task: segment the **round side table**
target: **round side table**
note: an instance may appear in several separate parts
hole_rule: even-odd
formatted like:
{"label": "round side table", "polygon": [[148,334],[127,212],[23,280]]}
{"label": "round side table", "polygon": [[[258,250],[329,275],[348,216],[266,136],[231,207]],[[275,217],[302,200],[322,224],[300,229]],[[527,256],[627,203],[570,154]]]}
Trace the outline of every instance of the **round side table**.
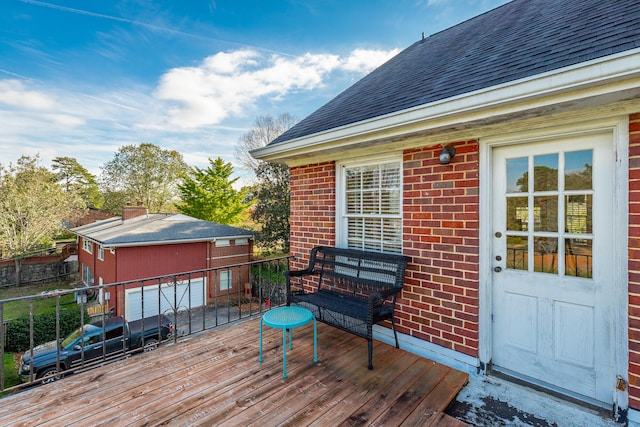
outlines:
{"label": "round side table", "polygon": [[262,316],[260,324],[260,349],[259,362],[263,362],[262,350],[263,346],[263,324],[273,328],[281,328],[283,332],[283,378],[287,378],[286,365],[286,358],[287,344],[286,331],[289,330],[289,349],[292,349],[293,338],[292,331],[294,328],[304,326],[313,320],[314,326],[314,362],[318,362],[317,355],[317,322],[311,311],[305,308],[296,306],[285,306],[272,309],[268,311]]}

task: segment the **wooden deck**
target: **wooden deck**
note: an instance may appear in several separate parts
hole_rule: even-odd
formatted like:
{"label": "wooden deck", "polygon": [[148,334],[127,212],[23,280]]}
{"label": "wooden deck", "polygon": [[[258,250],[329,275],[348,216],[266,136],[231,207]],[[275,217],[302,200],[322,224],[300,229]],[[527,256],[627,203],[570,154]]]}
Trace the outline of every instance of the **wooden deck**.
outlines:
{"label": "wooden deck", "polygon": [[217,425],[240,426],[310,425],[461,426],[466,425],[442,412],[467,381],[466,374],[379,342],[374,342],[374,370],[367,370],[366,341],[318,322],[318,363],[313,363],[312,325],[294,330],[294,348],[287,352],[287,379],[282,378],[282,331],[264,327],[264,362],[259,364],[259,321],[255,319],[222,329],[186,338],[176,344],[165,345],[156,351],[139,355],[86,372],[67,377],[55,383],[36,387],[0,399],[0,425],[5,426],[90,426]]}

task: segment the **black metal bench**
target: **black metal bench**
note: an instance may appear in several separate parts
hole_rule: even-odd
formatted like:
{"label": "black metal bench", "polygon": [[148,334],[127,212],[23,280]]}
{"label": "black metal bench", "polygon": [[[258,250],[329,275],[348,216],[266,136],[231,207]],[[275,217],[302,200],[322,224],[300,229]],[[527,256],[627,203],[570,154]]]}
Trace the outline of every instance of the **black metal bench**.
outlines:
{"label": "black metal bench", "polygon": [[308,268],[301,270],[284,272],[287,279],[287,304],[296,304],[310,309],[318,320],[367,339],[368,345],[368,368],[373,370],[372,359],[373,344],[372,339],[373,325],[385,320],[391,320],[396,346],[399,347],[394,314],[396,298],[402,289],[405,271],[409,258],[398,254],[388,254],[323,246],[317,246],[311,250]]}

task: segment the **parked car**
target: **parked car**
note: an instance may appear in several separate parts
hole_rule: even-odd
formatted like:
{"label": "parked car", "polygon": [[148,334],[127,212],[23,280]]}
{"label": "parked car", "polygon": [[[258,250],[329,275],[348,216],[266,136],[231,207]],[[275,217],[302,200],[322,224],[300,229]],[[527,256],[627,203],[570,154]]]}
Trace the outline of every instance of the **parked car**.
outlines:
{"label": "parked car", "polygon": [[104,358],[111,360],[116,357],[139,351],[145,352],[156,349],[161,341],[168,339],[173,333],[173,324],[165,314],[128,322],[122,317],[113,317],[106,320],[88,324],[75,330],[62,340],[49,342],[33,348],[33,364],[31,360],[31,351],[27,351],[22,357],[19,368],[19,374],[23,380],[29,381],[33,372],[33,378],[45,383],[55,381],[61,377],[63,373],[69,373],[83,368],[88,364]]}

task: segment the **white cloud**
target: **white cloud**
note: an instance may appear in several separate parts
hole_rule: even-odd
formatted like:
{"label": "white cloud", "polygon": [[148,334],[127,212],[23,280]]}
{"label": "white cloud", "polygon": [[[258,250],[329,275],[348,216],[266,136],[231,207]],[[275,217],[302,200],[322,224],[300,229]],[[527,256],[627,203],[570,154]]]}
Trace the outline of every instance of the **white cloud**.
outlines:
{"label": "white cloud", "polygon": [[195,66],[170,69],[161,79],[156,88],[123,84],[113,87],[86,87],[76,82],[67,86],[11,77],[0,82],[0,163],[5,164],[16,160],[20,155],[39,153],[45,165],[58,155],[74,157],[93,174],[99,174],[101,165],[110,160],[122,145],[150,142],[167,149],[174,149],[182,153],[189,164],[206,168],[208,158],[222,157],[227,161],[233,161],[235,146],[240,136],[251,126],[252,118],[259,114],[270,114],[275,107],[294,113],[300,108],[305,114],[305,105],[316,97],[319,88],[331,86],[339,73],[362,76],[397,52],[355,50],[346,56],[310,53],[297,57],[244,49],[209,56]]}
{"label": "white cloud", "polygon": [[401,51],[396,49],[390,51],[357,49],[352,52],[352,54],[343,61],[342,68],[348,71],[360,72],[362,73],[369,72],[381,65]]}
{"label": "white cloud", "polygon": [[200,65],[193,67],[174,68],[163,76],[155,92],[157,99],[169,103],[166,112],[168,117],[166,121],[170,126],[182,128],[195,128],[219,123],[228,118],[241,116],[262,98],[278,99],[293,91],[305,90],[310,91],[323,85],[331,72],[338,70],[362,74],[367,73],[397,53],[397,50],[390,51],[372,50],[356,50],[350,55],[344,58],[331,54],[315,54],[309,53],[295,58],[274,54],[266,54],[246,49],[216,54],[204,59]]}
{"label": "white cloud", "polygon": [[55,103],[54,99],[47,94],[34,90],[29,90],[21,81],[14,79],[9,79],[5,80],[0,80],[0,103],[10,106],[33,110],[44,110],[52,108]]}

